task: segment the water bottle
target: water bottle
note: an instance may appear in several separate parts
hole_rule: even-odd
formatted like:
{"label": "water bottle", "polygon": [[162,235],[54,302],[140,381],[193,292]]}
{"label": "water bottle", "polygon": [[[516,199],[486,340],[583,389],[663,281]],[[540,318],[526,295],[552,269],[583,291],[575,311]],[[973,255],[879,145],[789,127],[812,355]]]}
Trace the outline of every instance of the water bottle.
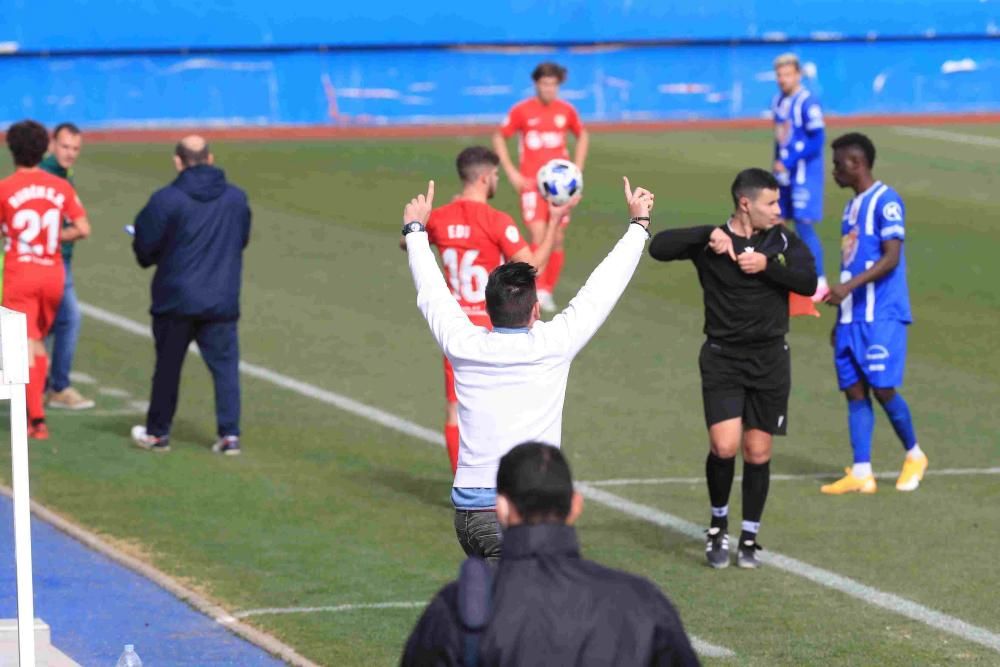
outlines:
{"label": "water bottle", "polygon": [[130,644],[124,646],[124,650],[117,662],[115,667],[142,667],[142,662],[138,655],[134,652],[134,645]]}

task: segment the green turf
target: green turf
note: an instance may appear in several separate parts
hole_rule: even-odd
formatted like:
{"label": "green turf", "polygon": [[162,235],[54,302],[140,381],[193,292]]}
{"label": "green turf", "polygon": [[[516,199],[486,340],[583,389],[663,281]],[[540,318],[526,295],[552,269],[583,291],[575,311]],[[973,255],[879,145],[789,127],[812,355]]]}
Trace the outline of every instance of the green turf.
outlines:
{"label": "green turf", "polygon": [[[127,447],[129,398],[96,393],[113,387],[145,400],[152,366],[151,341],[85,319],[76,367],[99,382],[79,389],[98,398],[100,414],[51,414],[52,440],[31,446],[33,496],[90,528],[142,550],[156,566],[201,588],[233,610],[423,600],[454,575],[461,557],[451,526],[448,465],[441,449],[257,380],[244,381],[244,457],[214,458],[207,449],[214,436],[210,383],[200,359],[188,358],[171,454],[156,456]],[[433,140],[218,144],[218,162],[250,193],[255,223],[247,259],[241,328],[243,358],[436,429],[442,417],[440,357],[417,310],[404,256],[396,247],[402,203],[435,178],[442,201],[454,191],[453,155],[477,137]],[[870,128],[879,150],[877,174],[903,194],[907,209],[909,277],[915,315],[904,394],[911,403],[921,441],[935,468],[1000,466],[1000,358],[992,339],[1000,314],[997,262],[1000,177],[995,149],[899,135],[890,128]],[[773,569],[714,572],[703,567],[700,544],[590,502],[579,531],[587,555],[651,577],[675,600],[691,633],[737,652],[739,658],[707,664],[996,664],[994,652]],[[761,537],[767,547],[998,632],[993,557],[1000,549],[997,477],[929,477],[915,495],[897,494],[888,479],[874,497],[826,498],[812,481],[774,482]],[[700,294],[692,267],[644,261],[615,312],[575,363],[566,400],[564,445],[578,479],[701,475],[705,449],[696,361],[701,323]],[[765,131],[594,135],[585,196],[569,231],[566,269],[556,299],[565,302],[624,230],[621,175],[657,192],[654,226],[721,223],[728,213],[728,185],[738,168],[766,164],[771,139]],[[168,145],[86,145],[77,182],[94,224],[95,236],[78,247],[73,266],[81,300],[145,322],[150,274],[135,266],[124,231],[149,194],[172,177]],[[850,461],[843,400],[836,391],[828,341],[831,313],[819,320],[797,319],[790,339],[794,358],[790,435],[778,442],[774,473],[834,474]],[[324,665],[393,664],[418,609],[257,616],[251,620]],[[609,488],[624,497],[699,523],[707,518],[702,484]],[[824,239],[828,272],[835,275],[841,208],[850,195],[828,182]],[[883,414],[878,413],[874,467],[894,471],[901,451]],[[515,194],[504,185],[495,204],[514,213]],[[949,130],[1000,137],[1000,129],[957,125]]]}

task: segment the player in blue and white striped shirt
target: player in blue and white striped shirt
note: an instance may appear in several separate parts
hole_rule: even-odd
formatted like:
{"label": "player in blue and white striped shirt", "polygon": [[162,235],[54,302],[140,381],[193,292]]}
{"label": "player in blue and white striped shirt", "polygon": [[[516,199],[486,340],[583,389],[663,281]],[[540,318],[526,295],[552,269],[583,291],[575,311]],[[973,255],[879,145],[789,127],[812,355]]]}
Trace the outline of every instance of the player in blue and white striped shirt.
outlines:
{"label": "player in blue and white striped shirt", "polygon": [[831,286],[826,302],[839,306],[838,320],[833,332],[834,359],[840,388],[847,396],[850,434],[855,463],[845,477],[820,489],[824,493],[837,495],[850,492],[874,493],[877,487],[871,468],[871,446],[874,418],[869,388],[884,409],[907,453],[896,488],[905,492],[917,488],[929,463],[918,445],[908,404],[895,389],[902,384],[907,348],[907,327],[912,321],[906,277],[906,263],[903,249],[905,234],[905,209],[902,199],[892,188],[874,179],[871,173],[875,158],[875,148],[869,138],[859,133],[849,133],[834,141],[833,176],[839,187],[851,187],[857,195],[845,206],[842,224],[840,284]]}
{"label": "player in blue and white striped shirt", "polygon": [[818,282],[813,301],[822,301],[828,290],[824,269],[822,244],[814,228],[822,219],[824,175],[823,150],[825,139],[825,125],[818,97],[803,87],[800,63],[796,55],[789,53],[780,56],[774,60],[775,75],[780,92],[772,101],[771,112],[774,123],[775,139],[773,172],[780,185],[780,205],[784,221],[794,221],[796,232],[809,248],[814,258]]}

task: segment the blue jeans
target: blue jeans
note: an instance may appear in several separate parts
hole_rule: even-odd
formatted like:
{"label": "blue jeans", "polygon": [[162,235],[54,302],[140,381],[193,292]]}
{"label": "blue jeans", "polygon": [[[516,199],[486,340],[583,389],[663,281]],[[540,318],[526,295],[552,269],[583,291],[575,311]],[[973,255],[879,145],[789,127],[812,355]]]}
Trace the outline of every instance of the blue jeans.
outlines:
{"label": "blue jeans", "polygon": [[236,320],[216,321],[153,315],[153,330],[156,354],[156,364],[153,378],[150,405],[147,415],[147,433],[156,436],[168,436],[178,401],[181,370],[190,342],[196,341],[202,357],[212,375],[215,393],[217,432],[219,436],[240,435],[240,411],[239,352]]}
{"label": "blue jeans", "polygon": [[71,264],[67,262],[65,266],[65,284],[63,297],[49,336],[51,348],[51,357],[49,375],[47,384],[49,389],[56,392],[66,389],[71,383],[70,374],[80,331],[81,313],[75,292]]}

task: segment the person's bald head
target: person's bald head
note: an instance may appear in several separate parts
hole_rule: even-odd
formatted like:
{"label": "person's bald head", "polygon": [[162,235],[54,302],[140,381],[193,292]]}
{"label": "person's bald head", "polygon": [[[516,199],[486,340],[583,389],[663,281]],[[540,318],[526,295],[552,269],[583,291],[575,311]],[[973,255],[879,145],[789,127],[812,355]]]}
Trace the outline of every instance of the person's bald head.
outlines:
{"label": "person's bald head", "polygon": [[178,171],[181,171],[187,168],[199,165],[211,165],[214,161],[214,157],[211,152],[207,141],[202,137],[198,135],[190,135],[180,140],[176,146],[174,161]]}

